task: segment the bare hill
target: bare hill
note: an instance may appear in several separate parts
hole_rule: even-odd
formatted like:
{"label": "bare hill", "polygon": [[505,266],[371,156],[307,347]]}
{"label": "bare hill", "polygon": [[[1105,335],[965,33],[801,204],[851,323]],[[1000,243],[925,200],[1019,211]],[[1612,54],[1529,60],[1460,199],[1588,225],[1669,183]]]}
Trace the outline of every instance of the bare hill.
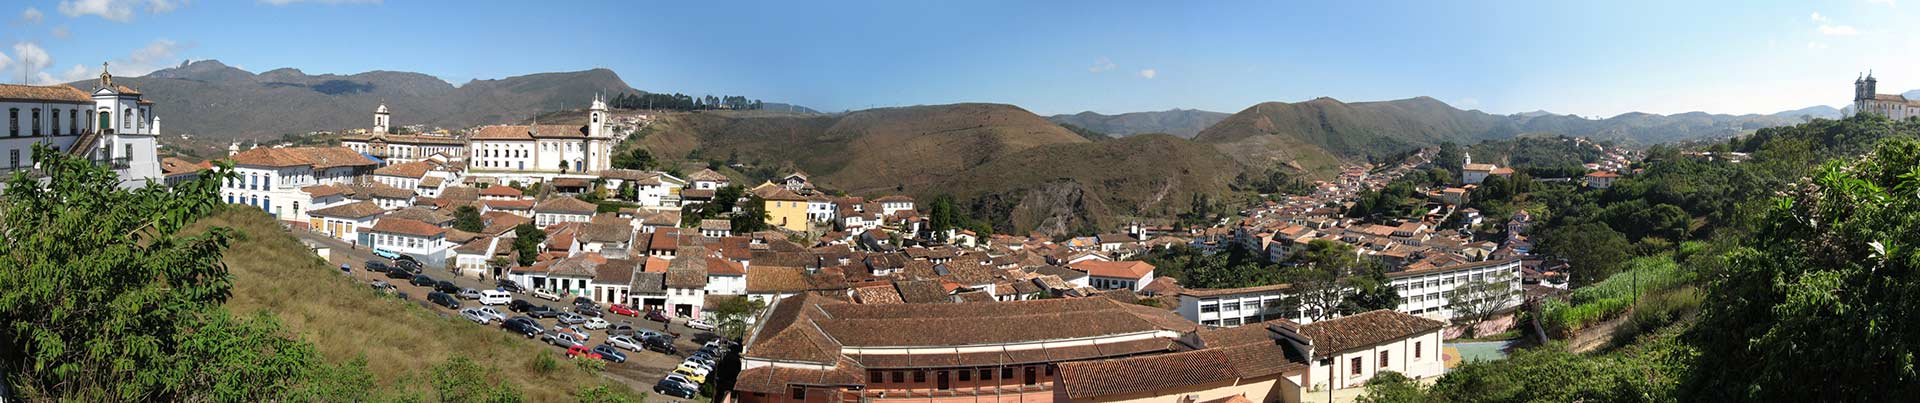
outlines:
{"label": "bare hill", "polygon": [[1166,111],[1121,113],[1116,115],[1106,115],[1089,111],[1068,115],[1055,115],[1047,118],[1053,122],[1072,125],[1119,137],[1142,134],[1163,133],[1190,139],[1206,128],[1230,116],[1231,114],[1193,109],[1174,109]]}

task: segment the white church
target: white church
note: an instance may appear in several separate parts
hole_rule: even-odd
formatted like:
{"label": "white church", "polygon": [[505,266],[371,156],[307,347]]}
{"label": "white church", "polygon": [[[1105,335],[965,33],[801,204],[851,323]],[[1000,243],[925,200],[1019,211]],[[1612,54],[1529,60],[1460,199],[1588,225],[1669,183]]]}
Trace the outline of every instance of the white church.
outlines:
{"label": "white church", "polygon": [[437,155],[450,161],[458,161],[464,158],[466,147],[465,141],[454,136],[431,134],[396,134],[391,131],[391,114],[387,105],[383,102],[375,109],[373,127],[363,134],[353,134],[342,136],[341,145],[358,152],[380,159],[383,166],[418,161]]}
{"label": "white church", "polygon": [[123,187],[139,187],[151,182],[162,182],[163,178],[156,153],[160,122],[153,110],[154,103],[146,99],[135,89],[113,83],[113,76],[104,69],[91,93],[68,85],[43,86],[0,84],[0,107],[8,114],[8,128],[0,140],[0,147],[6,155],[5,173],[32,168],[32,145],[46,144],[59,151],[81,156],[112,168],[119,176]]}
{"label": "white church", "polygon": [[604,100],[596,95],[590,106],[587,121],[583,124],[492,125],[475,128],[467,141],[468,171],[470,176],[495,179],[500,183],[515,182],[544,182],[559,178],[593,179],[601,172],[611,168],[612,148],[619,139],[612,128],[611,116]]}

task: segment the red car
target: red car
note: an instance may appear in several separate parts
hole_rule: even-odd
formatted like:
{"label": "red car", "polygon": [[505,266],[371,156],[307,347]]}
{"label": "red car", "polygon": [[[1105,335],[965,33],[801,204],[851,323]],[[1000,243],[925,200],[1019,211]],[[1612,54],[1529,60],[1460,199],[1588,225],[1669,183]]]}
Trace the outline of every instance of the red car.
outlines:
{"label": "red car", "polygon": [[566,355],[570,358],[579,358],[583,357],[591,359],[602,359],[601,354],[593,352],[588,348],[580,345],[574,345],[567,348]]}
{"label": "red car", "polygon": [[670,321],[670,317],[666,316],[664,312],[656,310],[657,311],[651,311],[646,314],[646,319],[654,321],[662,322],[666,322]]}
{"label": "red car", "polygon": [[638,310],[626,305],[620,304],[614,304],[608,310],[610,313],[636,317],[640,315]]}

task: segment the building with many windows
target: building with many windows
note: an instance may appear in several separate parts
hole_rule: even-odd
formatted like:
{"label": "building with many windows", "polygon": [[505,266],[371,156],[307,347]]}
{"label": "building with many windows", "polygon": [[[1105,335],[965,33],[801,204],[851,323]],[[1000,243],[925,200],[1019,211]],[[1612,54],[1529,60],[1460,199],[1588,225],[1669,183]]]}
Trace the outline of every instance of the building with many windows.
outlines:
{"label": "building with many windows", "polygon": [[473,176],[496,178],[499,182],[543,182],[559,177],[590,179],[611,167],[612,146],[617,141],[610,123],[610,114],[604,101],[596,97],[590,106],[587,123],[579,124],[492,125],[476,128],[468,139],[468,169]]}
{"label": "building with many windows", "polygon": [[418,161],[434,155],[442,155],[449,160],[460,160],[464,158],[467,144],[465,140],[454,136],[430,134],[397,134],[391,132],[389,108],[383,103],[375,111],[374,126],[365,133],[344,135],[341,139],[341,146],[381,159],[384,164],[394,164]]}
{"label": "building with many windows", "polygon": [[277,218],[305,226],[309,221],[308,210],[323,207],[315,205],[313,195],[306,192],[307,188],[318,185],[347,185],[360,183],[372,172],[377,164],[359,153],[343,147],[300,147],[278,148],[262,147],[239,152],[230,157],[235,167],[236,176],[227,180],[222,189],[222,196],[227,203],[247,205],[262,209]]}
{"label": "building with many windows", "polygon": [[92,93],[67,85],[40,86],[0,84],[0,109],[6,113],[7,126],[0,136],[0,153],[5,153],[4,169],[8,171],[32,168],[34,144],[42,144],[55,150],[81,156],[112,168],[127,188],[164,180],[156,152],[160,121],[154,114],[154,102],[144,99],[140,91],[114,83],[111,74],[103,71]]}

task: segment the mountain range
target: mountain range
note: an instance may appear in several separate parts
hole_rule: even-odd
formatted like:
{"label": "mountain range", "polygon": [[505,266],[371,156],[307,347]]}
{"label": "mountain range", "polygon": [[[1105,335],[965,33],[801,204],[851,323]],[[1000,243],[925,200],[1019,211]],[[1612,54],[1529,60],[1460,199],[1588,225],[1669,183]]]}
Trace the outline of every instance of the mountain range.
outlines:
{"label": "mountain range", "polygon": [[[258,139],[290,133],[369,127],[372,122],[372,111],[383,102],[390,106],[395,126],[419,124],[457,129],[475,125],[519,121],[543,111],[586,107],[595,93],[638,93],[609,69],[536,74],[488,80],[474,80],[458,87],[430,75],[408,72],[374,71],[348,75],[325,74],[311,75],[289,67],[256,74],[212,60],[200,60],[137,77],[114,77],[115,83],[135,88],[157,103],[167,133],[186,133],[217,139]],[[92,88],[93,80],[71,83],[78,88]]]}
{"label": "mountain range", "polygon": [[1115,115],[1106,115],[1088,111],[1069,115],[1065,114],[1049,116],[1048,120],[1061,124],[1076,126],[1117,137],[1153,133],[1163,133],[1190,139],[1201,131],[1226,118],[1231,114],[1193,109],[1173,109],[1168,111],[1123,113]]}

